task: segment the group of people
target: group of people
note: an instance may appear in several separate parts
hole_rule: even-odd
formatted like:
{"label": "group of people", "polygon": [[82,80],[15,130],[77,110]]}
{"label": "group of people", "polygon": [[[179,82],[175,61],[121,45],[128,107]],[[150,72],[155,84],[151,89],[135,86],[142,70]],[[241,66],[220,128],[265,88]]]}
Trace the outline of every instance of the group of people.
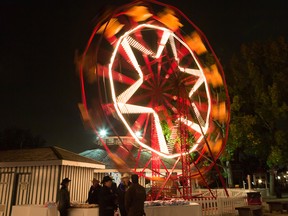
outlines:
{"label": "group of people", "polygon": [[[121,183],[117,186],[116,184],[110,176],[104,176],[101,183],[96,179],[94,178],[88,194],[88,198],[86,202],[90,204],[99,204],[99,216],[114,216],[115,212],[119,209],[121,216],[141,216],[145,215],[144,208],[144,203],[146,199],[146,192],[144,187],[139,184],[139,178],[137,174],[132,174],[130,182],[130,176],[128,173],[124,173],[121,178]],[[58,193],[57,201],[58,205],[58,209],[60,213],[60,216],[68,216],[68,209],[70,206],[70,195],[68,189],[69,182],[72,181],[68,178],[65,178],[61,183],[61,188]]]}

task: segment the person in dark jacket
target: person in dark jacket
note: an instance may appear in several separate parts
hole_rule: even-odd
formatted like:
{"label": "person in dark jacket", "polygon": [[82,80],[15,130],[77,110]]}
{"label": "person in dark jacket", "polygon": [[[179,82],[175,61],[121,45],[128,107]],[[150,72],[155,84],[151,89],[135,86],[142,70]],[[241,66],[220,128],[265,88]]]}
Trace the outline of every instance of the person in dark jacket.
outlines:
{"label": "person in dark jacket", "polygon": [[98,180],[95,178],[93,178],[91,187],[90,188],[88,195],[88,198],[86,202],[88,202],[90,204],[99,204],[99,194],[101,187],[99,180]]}
{"label": "person in dark jacket", "polygon": [[139,184],[138,180],[138,176],[137,174],[133,174],[131,177],[132,183],[131,185],[126,192],[125,197],[125,207],[127,212],[127,216],[141,216],[145,215],[144,208],[144,203],[146,199],[146,192],[144,187]]}
{"label": "person in dark jacket", "polygon": [[112,183],[113,179],[109,176],[104,176],[103,180],[102,181],[103,186],[102,187],[100,190],[99,195],[99,216],[114,216],[114,212],[117,210],[116,199],[116,194],[113,192],[112,187]]}
{"label": "person in dark jacket", "polygon": [[128,173],[124,173],[121,178],[121,183],[118,185],[117,190],[117,196],[119,208],[121,216],[127,216],[127,213],[125,209],[125,194],[128,189],[129,186],[131,185],[130,176]]}
{"label": "person in dark jacket", "polygon": [[61,183],[61,187],[59,191],[58,190],[57,203],[58,204],[57,206],[60,213],[60,216],[67,216],[68,214],[68,208],[70,208],[70,192],[68,191],[68,187],[71,180],[68,178],[64,178]]}

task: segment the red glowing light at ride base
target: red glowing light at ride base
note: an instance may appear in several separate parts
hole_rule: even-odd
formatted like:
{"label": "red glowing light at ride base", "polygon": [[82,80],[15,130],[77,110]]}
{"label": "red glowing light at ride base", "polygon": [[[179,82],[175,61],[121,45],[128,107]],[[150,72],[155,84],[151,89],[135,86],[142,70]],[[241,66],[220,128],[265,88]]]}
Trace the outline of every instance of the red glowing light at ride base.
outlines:
{"label": "red glowing light at ride base", "polygon": [[[103,14],[94,29],[83,53],[80,65],[80,72],[82,95],[81,111],[83,118],[95,132],[98,137],[98,132],[105,122],[110,128],[119,146],[114,152],[100,136],[103,146],[120,171],[128,171],[135,172],[149,179],[152,186],[151,194],[154,200],[161,197],[174,181],[181,182],[182,187],[177,188],[181,196],[186,199],[193,197],[192,184],[193,180],[200,179],[208,187],[205,177],[213,166],[220,174],[216,161],[225,147],[228,134],[229,114],[229,99],[222,68],[206,37],[197,26],[175,7],[151,0],[135,1],[129,4],[121,6]],[[182,171],[175,175],[177,169]],[[224,188],[226,183],[221,179]]]}

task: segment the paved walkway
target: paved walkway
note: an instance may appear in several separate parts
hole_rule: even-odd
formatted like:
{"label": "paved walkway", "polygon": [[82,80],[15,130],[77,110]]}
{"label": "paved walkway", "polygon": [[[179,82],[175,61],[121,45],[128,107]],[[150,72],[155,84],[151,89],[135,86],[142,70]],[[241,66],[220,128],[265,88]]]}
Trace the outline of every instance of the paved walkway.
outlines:
{"label": "paved walkway", "polygon": [[[274,196],[272,196],[262,197],[263,214],[263,216],[288,216],[288,211],[285,211],[285,209],[281,215],[281,212],[279,211],[273,211],[271,214],[269,211],[269,205],[266,203],[269,201],[287,201],[288,203],[288,194],[284,194],[283,193],[282,198],[277,198]],[[238,213],[237,216],[239,216]]]}
{"label": "paved walkway", "polygon": [[265,202],[270,201],[288,201],[288,194],[282,194],[283,198],[277,198],[274,196],[262,197],[262,203],[264,210],[264,216],[281,216],[279,215],[283,216],[288,215],[288,212],[287,211],[283,211],[282,215],[280,211],[276,212],[278,211],[273,211],[271,214],[269,211],[269,205]]}

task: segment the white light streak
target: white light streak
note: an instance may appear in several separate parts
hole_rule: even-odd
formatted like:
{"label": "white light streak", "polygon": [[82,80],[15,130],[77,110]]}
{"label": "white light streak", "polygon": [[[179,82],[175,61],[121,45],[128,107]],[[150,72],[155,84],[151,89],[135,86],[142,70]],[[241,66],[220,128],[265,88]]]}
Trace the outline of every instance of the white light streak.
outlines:
{"label": "white light streak", "polygon": [[166,44],[168,40],[171,33],[171,31],[167,30],[166,29],[163,33],[160,43],[160,46],[159,44],[158,49],[155,57],[156,59],[159,58],[164,48],[164,47]]}
{"label": "white light streak", "polygon": [[[187,44],[185,43],[171,31],[166,28],[161,27],[150,24],[141,24],[125,33],[117,40],[110,62],[108,69],[109,71],[109,78],[111,89],[111,93],[116,113],[123,123],[131,135],[140,146],[157,154],[162,157],[169,158],[174,158],[178,157],[182,154],[188,154],[196,150],[202,140],[205,137],[202,135],[196,140],[192,148],[188,152],[178,153],[169,153],[168,146],[165,139],[158,114],[153,108],[131,104],[126,104],[133,96],[143,83],[143,73],[139,65],[137,58],[132,49],[133,47],[146,55],[149,55],[153,58],[158,58],[162,55],[164,48],[168,45],[167,41],[169,40],[171,46],[174,59],[178,62],[178,68],[181,72],[192,75],[199,78],[189,91],[189,97],[192,97],[195,92],[204,84],[206,90],[208,107],[206,119],[204,120],[201,115],[195,104],[191,103],[192,108],[196,114],[200,125],[185,118],[181,117],[178,119],[186,125],[201,135],[203,130],[204,134],[206,134],[209,127],[209,119],[211,106],[208,85],[201,67],[194,54]],[[116,55],[119,51],[121,45],[128,57],[127,63],[128,61],[135,69],[135,73],[137,73],[139,77],[134,83],[122,92],[116,92],[114,85],[114,79],[112,71],[113,65],[115,61]],[[133,114],[144,114],[146,113],[148,117],[151,113],[156,130],[160,151],[155,150],[141,141],[137,135],[137,132],[133,131],[127,120],[127,116]],[[143,45],[130,36],[136,32],[146,28],[156,31],[163,32],[158,45],[156,54],[148,48]],[[191,57],[195,62],[198,68],[185,68],[180,65],[177,49],[175,41],[179,42],[183,46],[190,52]]]}

